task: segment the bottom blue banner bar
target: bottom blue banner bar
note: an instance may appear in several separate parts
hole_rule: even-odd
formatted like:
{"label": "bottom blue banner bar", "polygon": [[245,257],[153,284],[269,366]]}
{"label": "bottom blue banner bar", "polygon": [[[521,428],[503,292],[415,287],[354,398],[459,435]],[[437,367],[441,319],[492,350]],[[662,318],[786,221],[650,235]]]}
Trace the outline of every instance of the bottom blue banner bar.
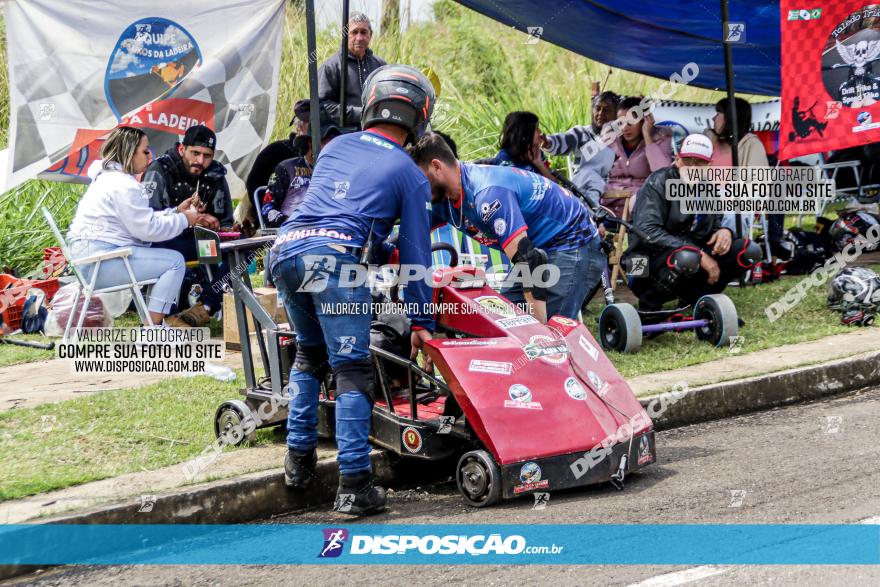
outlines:
{"label": "bottom blue banner bar", "polygon": [[298,564],[642,564],[651,565],[752,564],[857,565],[880,564],[880,525],[419,525],[383,525],[355,524],[344,526],[291,525],[35,525],[0,525],[0,564]]}

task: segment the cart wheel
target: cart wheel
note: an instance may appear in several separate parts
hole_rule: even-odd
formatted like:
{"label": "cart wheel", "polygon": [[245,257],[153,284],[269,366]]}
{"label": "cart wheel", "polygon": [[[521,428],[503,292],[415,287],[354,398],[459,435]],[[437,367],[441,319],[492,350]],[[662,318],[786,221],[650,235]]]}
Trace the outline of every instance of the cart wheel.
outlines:
{"label": "cart wheel", "polygon": [[457,486],[468,504],[475,507],[485,507],[493,504],[500,500],[501,494],[501,474],[498,466],[491,455],[483,450],[466,452],[458,462],[456,473]]}
{"label": "cart wheel", "polygon": [[697,339],[709,342],[717,346],[729,346],[730,340],[738,334],[738,317],[736,308],[731,299],[723,294],[714,294],[701,297],[694,306],[694,319],[709,319],[709,324],[704,327],[696,328]]}
{"label": "cart wheel", "polygon": [[599,317],[599,328],[600,342],[603,348],[617,351],[623,353],[637,353],[642,344],[642,327],[641,320],[637,311],[630,303],[615,303],[605,307]]}
{"label": "cart wheel", "polygon": [[252,412],[246,404],[239,400],[230,400],[222,404],[216,412],[214,425],[216,437],[222,440],[225,445],[234,446],[239,446],[246,441],[250,442],[254,440],[256,435],[256,430],[253,424],[246,425],[242,424],[247,420],[254,421]]}

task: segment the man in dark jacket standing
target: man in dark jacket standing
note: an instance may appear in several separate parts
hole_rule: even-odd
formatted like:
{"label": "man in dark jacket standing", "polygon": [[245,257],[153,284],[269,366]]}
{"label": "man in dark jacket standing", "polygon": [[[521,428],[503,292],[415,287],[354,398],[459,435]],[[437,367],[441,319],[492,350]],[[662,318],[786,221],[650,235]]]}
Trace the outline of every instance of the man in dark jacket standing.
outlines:
{"label": "man in dark jacket standing", "polygon": [[634,209],[632,223],[641,234],[629,233],[629,246],[623,263],[630,277],[630,288],[639,300],[639,308],[643,311],[659,311],[665,302],[678,299],[682,305],[691,305],[704,295],[721,293],[727,284],[743,275],[753,264],[761,259],[761,248],[747,239],[735,238],[730,229],[722,227],[723,214],[685,214],[679,200],[671,201],[666,198],[666,181],[683,179],[681,170],[689,166],[707,166],[712,157],[713,149],[711,141],[705,135],[693,134],[686,137],[672,166],[652,172],[640,190]]}
{"label": "man in dark jacket standing", "polygon": [[[362,108],[361,97],[365,81],[371,72],[386,64],[385,60],[377,56],[368,48],[373,34],[370,22],[365,14],[357,12],[351,14],[348,24],[348,49],[345,61],[347,67],[345,127],[359,127]],[[341,51],[336,53],[321,64],[318,73],[318,92],[322,108],[338,122],[339,111],[342,58]]]}
{"label": "man in dark jacket standing", "polygon": [[[183,201],[197,193],[200,201],[198,225],[214,230],[233,225],[233,208],[224,166],[214,159],[216,136],[213,131],[203,125],[196,125],[187,130],[182,141],[152,162],[147,169],[142,180],[146,193],[150,196],[150,206],[157,211],[177,206]],[[213,273],[212,287],[205,288],[200,302],[177,316],[186,324],[180,324],[175,318],[175,326],[202,326],[208,322],[212,314],[222,308],[222,290],[219,285],[227,273],[226,267],[222,263]],[[154,247],[172,249],[181,253],[188,262],[198,259],[193,229],[187,229],[179,237],[153,245]],[[180,299],[185,299],[189,291],[183,291]]]}

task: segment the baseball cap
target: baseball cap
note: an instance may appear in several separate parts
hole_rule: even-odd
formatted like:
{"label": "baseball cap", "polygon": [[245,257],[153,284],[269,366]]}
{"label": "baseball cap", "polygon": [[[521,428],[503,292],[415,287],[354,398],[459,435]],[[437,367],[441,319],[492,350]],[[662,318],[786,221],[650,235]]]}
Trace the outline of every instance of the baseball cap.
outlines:
{"label": "baseball cap", "polygon": [[291,126],[295,124],[297,119],[303,122],[309,123],[310,109],[310,99],[301,99],[296,102],[294,106],[294,116],[290,121]]}
{"label": "baseball cap", "polygon": [[216,149],[216,134],[210,129],[203,125],[195,125],[186,130],[182,143],[185,146],[205,147],[212,149]]}
{"label": "baseball cap", "polygon": [[713,154],[713,146],[711,140],[706,136],[702,134],[689,134],[684,140],[678,154],[681,157],[691,157],[701,159],[707,161],[711,161]]}

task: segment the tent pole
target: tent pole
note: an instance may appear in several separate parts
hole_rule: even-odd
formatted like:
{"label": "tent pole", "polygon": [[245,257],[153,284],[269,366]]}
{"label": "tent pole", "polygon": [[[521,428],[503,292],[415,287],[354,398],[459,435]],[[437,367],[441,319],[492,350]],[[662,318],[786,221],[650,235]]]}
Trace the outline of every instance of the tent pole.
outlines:
{"label": "tent pole", "polygon": [[342,31],[340,55],[341,61],[340,79],[339,118],[339,124],[340,128],[346,128],[345,120],[347,85],[347,70],[348,38],[349,32],[348,28],[349,12],[349,0],[343,0],[342,7]]}
{"label": "tent pole", "polygon": [[[732,132],[732,143],[731,148],[732,166],[738,166],[738,143],[739,139],[737,118],[736,114],[735,93],[731,45],[727,38],[727,26],[729,22],[729,0],[721,0],[722,39],[723,45],[728,108],[726,115]],[[742,218],[738,212],[735,216],[736,222],[736,238],[740,238],[742,234]]]}
{"label": "tent pole", "polygon": [[306,0],[306,18],[308,61],[309,92],[310,98],[310,112],[309,121],[313,156],[316,160],[320,150],[320,105],[318,95],[318,84],[316,38],[315,6],[313,0]]}

